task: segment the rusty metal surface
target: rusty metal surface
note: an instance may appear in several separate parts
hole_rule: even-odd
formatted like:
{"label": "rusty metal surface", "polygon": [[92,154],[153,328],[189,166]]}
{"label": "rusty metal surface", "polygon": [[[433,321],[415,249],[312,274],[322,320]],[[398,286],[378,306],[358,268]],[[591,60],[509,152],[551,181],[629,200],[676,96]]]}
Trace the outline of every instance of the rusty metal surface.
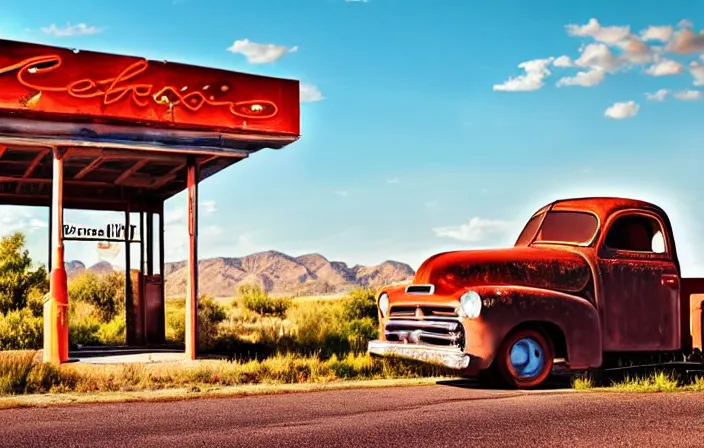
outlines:
{"label": "rusty metal surface", "polygon": [[[583,244],[531,243],[524,240],[512,248],[447,252],[431,256],[418,269],[412,284],[435,285],[431,294],[407,294],[402,286],[381,289],[389,295],[391,310],[445,306],[458,308],[460,296],[470,290],[481,294],[483,306],[480,317],[469,320],[458,314],[455,318],[462,321],[466,339],[465,350],[473,359],[471,370],[476,371],[489,367],[502,340],[513,330],[524,325],[539,326],[553,341],[560,357],[566,358],[568,366],[575,369],[600,366],[605,352],[668,352],[692,348],[692,331],[697,332],[694,346],[701,345],[701,314],[690,316],[690,310],[701,312],[701,301],[696,293],[704,293],[704,279],[681,279],[670,219],[661,208],[648,202],[622,198],[582,198],[557,201],[542,208],[534,216],[555,211],[589,212],[598,218],[598,228],[592,239]],[[663,251],[614,249],[606,245],[606,236],[616,220],[626,215],[652,219],[662,233],[664,242]],[[380,320],[382,334],[387,322],[396,318],[393,312]],[[417,319],[440,319],[419,312]],[[413,319],[409,312],[404,319]]]}
{"label": "rusty metal surface", "polygon": [[38,116],[71,117],[68,121],[81,119],[122,121],[188,129],[232,130],[274,134],[299,135],[299,82],[162,61],[151,61],[141,58],[86,51],[74,51],[67,49],[29,43],[0,40],[0,110]]}
{"label": "rusty metal surface", "polygon": [[577,254],[563,250],[552,248],[527,247],[519,248],[461,251],[442,254],[422,264],[414,278],[413,283],[433,283],[439,293],[450,293],[468,285],[522,285],[568,292],[579,292],[585,288],[590,278],[590,271],[587,262]]}

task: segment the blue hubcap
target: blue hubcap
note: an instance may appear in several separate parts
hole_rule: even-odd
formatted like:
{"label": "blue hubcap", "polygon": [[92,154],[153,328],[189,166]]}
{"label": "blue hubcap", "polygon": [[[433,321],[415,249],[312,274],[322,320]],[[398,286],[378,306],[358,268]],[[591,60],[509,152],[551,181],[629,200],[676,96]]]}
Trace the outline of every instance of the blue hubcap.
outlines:
{"label": "blue hubcap", "polygon": [[538,376],[543,370],[545,365],[544,352],[541,346],[533,338],[523,338],[518,341],[511,347],[510,354],[510,361],[514,370],[519,377],[527,378]]}

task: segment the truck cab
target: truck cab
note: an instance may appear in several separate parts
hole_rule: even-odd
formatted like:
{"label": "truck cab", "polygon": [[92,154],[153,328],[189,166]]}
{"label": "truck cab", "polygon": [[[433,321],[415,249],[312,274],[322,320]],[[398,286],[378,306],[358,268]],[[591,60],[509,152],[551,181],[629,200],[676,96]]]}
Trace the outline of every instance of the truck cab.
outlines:
{"label": "truck cab", "polygon": [[581,371],[626,362],[678,361],[701,347],[701,297],[696,291],[704,291],[702,279],[682,279],[670,221],[664,210],[654,204],[632,199],[602,197],[559,200],[545,206],[532,215],[512,248],[447,252],[432,256],[422,263],[410,285],[383,287],[378,294],[380,339],[369,343],[369,353],[380,356],[397,356],[444,365],[464,375],[496,378],[509,386],[521,388],[535,387],[546,380],[558,359],[566,370]]}

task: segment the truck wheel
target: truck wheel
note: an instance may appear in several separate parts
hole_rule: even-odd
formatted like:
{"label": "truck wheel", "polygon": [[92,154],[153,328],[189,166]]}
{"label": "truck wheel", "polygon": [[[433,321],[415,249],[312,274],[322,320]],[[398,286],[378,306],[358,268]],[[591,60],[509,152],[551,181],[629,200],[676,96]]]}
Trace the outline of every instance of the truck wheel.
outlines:
{"label": "truck wheel", "polygon": [[499,374],[508,386],[521,389],[536,387],[546,380],[552,370],[554,358],[554,347],[550,340],[538,331],[530,329],[524,329],[512,333],[504,340],[499,349],[496,359],[496,366]]}

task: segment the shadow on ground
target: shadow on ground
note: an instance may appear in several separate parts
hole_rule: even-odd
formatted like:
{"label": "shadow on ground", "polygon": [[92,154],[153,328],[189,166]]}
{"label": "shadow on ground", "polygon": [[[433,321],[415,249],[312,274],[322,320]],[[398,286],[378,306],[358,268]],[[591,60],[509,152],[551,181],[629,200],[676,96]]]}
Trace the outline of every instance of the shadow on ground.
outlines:
{"label": "shadow on ground", "polygon": [[[438,385],[445,386],[469,389],[505,390],[508,390],[499,386],[483,384],[479,380],[472,378],[466,378],[468,379],[446,380],[442,380],[437,382]],[[563,376],[551,376],[547,381],[538,387],[534,388],[534,390],[558,390],[569,389],[572,387],[570,378]]]}

